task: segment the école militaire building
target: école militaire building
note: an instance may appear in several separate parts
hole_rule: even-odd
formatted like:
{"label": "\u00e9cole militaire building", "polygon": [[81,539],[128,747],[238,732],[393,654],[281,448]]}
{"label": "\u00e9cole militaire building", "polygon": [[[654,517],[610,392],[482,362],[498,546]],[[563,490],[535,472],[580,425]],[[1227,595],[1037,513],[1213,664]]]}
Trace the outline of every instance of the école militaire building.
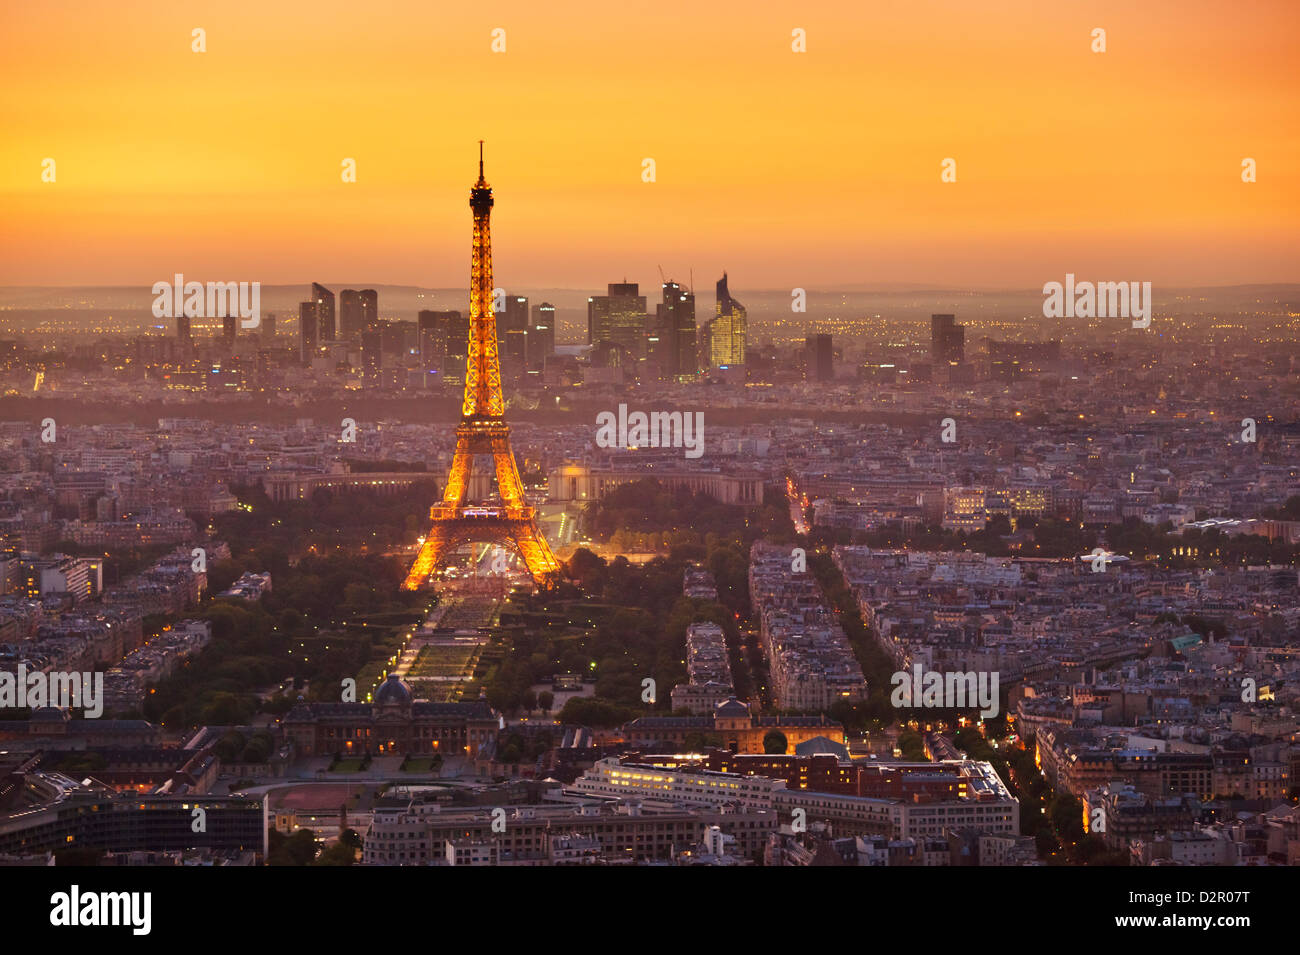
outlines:
{"label": "\u00e9cole militaire building", "polygon": [[281,726],[299,756],[350,755],[489,755],[497,738],[499,722],[486,702],[437,703],[414,699],[407,684],[391,673],[375,692],[371,703],[298,702],[286,716]]}

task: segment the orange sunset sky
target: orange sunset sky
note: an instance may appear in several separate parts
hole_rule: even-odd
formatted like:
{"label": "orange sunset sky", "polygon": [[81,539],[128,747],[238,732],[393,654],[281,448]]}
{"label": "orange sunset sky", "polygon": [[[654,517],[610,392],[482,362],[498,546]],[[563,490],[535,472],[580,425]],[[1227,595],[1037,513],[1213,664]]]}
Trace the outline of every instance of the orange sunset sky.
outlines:
{"label": "orange sunset sky", "polygon": [[[623,279],[653,284],[660,263],[670,275],[731,273],[733,289],[915,281],[951,287],[1038,287],[1065,274],[1176,285],[1300,280],[1300,3],[1295,0],[1080,2],[1073,0],[863,0],[795,3],[669,2],[440,3],[432,0],[8,3],[0,17],[0,285],[149,284],[178,272],[197,280],[326,281],[465,286],[469,261],[469,194],[481,137],[497,202],[493,220],[496,274],[503,285],[582,288]],[[1242,158],[1258,160],[1258,183],[1241,182]],[[358,182],[341,182],[342,158],[356,158]],[[943,158],[956,159],[958,182],[940,183]],[[1092,28],[1107,30],[1107,53],[1090,51]],[[191,52],[192,28],[206,29],[207,53]],[[807,30],[807,53],[791,52],[791,30]],[[641,182],[642,158],[656,160],[657,182]],[[57,182],[40,181],[44,158],[56,159]],[[506,30],[506,53],[491,52],[492,29]]]}

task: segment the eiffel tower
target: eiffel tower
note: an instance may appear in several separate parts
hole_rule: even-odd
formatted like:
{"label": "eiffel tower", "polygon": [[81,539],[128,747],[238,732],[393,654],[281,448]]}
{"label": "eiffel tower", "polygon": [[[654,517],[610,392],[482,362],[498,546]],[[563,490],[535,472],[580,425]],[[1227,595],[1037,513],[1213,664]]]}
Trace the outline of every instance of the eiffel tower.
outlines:
{"label": "eiffel tower", "polygon": [[[447,555],[466,542],[490,542],[514,545],[537,585],[545,586],[559,577],[560,565],[536,523],[534,509],[527,504],[509,438],[510,429],[505,420],[493,295],[490,228],[490,212],[494,203],[491,188],[484,178],[482,144],[480,140],[479,178],[472,188],[470,200],[473,222],[469,335],[462,420],[456,429],[456,446],[442,501],[430,507],[431,527],[403,585],[406,590],[419,590]],[[499,502],[467,503],[466,498],[475,455],[491,455],[495,465]]]}

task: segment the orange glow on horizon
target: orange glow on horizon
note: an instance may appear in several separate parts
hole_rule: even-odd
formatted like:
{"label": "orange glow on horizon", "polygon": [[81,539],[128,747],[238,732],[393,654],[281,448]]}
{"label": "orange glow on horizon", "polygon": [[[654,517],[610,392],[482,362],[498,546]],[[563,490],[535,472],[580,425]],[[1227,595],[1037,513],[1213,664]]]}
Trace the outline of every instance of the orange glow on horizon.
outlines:
{"label": "orange glow on horizon", "polygon": [[[4,85],[0,155],[0,285],[149,284],[172,273],[270,284],[345,281],[465,288],[468,280],[469,188],[477,173],[477,140],[486,139],[486,175],[494,190],[494,266],[501,285],[590,288],[624,277],[654,286],[659,263],[673,276],[730,271],[738,288],[829,287],[839,283],[929,282],[977,287],[1036,287],[1065,273],[1176,284],[1296,281],[1300,228],[1300,129],[1294,121],[1300,81],[1300,3],[1264,0],[1247,8],[1203,0],[1053,4],[1020,0],[982,6],[959,0],[872,4],[842,1],[801,8],[762,2],[498,3],[488,10],[416,2],[169,3],[158,0],[91,3],[11,5],[0,41]],[[1107,29],[1107,53],[1090,52],[1091,29]],[[1240,181],[1242,158],[1258,161],[1258,183]],[[944,157],[957,159],[957,183],[939,182]],[[791,29],[807,30],[807,53],[791,53]],[[206,29],[207,53],[191,53],[192,28]],[[657,182],[641,182],[642,158],[656,159]],[[340,163],[356,158],[357,183],[343,184]],[[41,182],[43,158],[57,160],[57,182]],[[506,29],[506,53],[490,51],[494,27]]]}

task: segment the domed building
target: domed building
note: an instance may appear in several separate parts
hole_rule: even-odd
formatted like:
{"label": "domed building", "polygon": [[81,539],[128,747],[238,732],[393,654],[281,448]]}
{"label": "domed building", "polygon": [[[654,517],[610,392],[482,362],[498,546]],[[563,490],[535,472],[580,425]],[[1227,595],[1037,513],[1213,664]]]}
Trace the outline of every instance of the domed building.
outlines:
{"label": "domed building", "polygon": [[370,703],[307,702],[300,699],[283,721],[283,729],[299,755],[463,755],[475,758],[494,749],[499,726],[498,719],[486,702],[435,703],[414,698],[409,686],[391,672],[374,692]]}
{"label": "domed building", "polygon": [[408,707],[414,702],[409,686],[394,673],[390,673],[372,696],[372,705],[376,707]]}
{"label": "domed building", "polygon": [[702,737],[711,744],[735,753],[764,753],[764,736],[775,730],[785,735],[790,751],[803,742],[821,737],[844,741],[843,725],[821,714],[813,716],[754,716],[749,705],[732,696],[718,704],[710,715],[675,717],[648,716],[635,719],[623,727],[628,745],[640,747],[680,747],[690,739]]}

